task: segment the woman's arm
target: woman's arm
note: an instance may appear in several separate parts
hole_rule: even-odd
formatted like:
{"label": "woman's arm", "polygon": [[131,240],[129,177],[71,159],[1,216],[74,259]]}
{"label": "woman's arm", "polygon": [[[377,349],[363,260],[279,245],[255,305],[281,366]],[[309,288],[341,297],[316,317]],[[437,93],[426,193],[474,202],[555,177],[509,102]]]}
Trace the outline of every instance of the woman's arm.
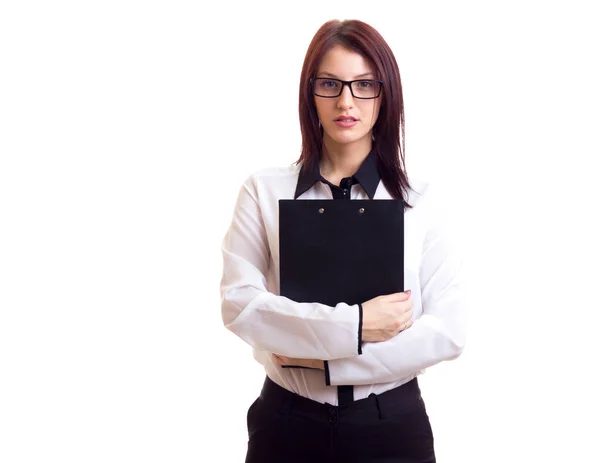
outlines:
{"label": "woman's arm", "polygon": [[269,246],[258,198],[255,177],[250,177],[243,185],[239,193],[231,224],[222,244],[223,262],[223,271],[221,283],[221,305],[223,322],[227,328],[253,347],[285,356],[329,360],[353,356],[359,354],[359,331],[360,309],[358,305],[350,306],[342,302],[333,307],[317,303],[297,303],[288,298],[270,293],[266,287],[266,277],[270,262]]}
{"label": "woman's arm", "polygon": [[457,240],[452,237],[448,220],[444,218],[447,213],[435,204],[430,192],[426,192],[425,212],[430,221],[423,243],[419,275],[423,315],[416,319],[411,327],[385,342],[363,344],[362,355],[326,362],[326,384],[331,385],[351,384],[356,385],[396,381],[443,361],[454,359],[462,353],[466,339],[467,317],[467,300],[463,262],[461,254],[457,248]]}

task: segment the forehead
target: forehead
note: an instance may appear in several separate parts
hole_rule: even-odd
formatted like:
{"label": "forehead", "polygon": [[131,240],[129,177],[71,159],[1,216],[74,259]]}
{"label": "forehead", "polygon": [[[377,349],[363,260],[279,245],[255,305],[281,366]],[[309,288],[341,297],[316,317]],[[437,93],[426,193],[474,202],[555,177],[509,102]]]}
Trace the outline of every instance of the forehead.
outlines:
{"label": "forehead", "polygon": [[319,74],[326,73],[344,80],[350,80],[357,76],[374,71],[374,70],[367,60],[360,54],[350,50],[340,45],[336,45],[327,51],[320,63],[317,72]]}

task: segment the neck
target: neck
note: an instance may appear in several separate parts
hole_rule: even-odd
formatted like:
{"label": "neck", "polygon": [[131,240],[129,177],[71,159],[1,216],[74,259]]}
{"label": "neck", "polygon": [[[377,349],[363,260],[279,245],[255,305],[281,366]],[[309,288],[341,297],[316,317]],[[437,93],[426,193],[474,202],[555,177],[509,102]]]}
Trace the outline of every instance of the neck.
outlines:
{"label": "neck", "polygon": [[344,145],[338,144],[325,137],[323,141],[322,157],[320,166],[321,170],[321,175],[331,182],[337,185],[342,178],[353,176],[358,170],[372,149],[372,141],[370,137],[365,137],[365,139],[358,140],[354,143]]}

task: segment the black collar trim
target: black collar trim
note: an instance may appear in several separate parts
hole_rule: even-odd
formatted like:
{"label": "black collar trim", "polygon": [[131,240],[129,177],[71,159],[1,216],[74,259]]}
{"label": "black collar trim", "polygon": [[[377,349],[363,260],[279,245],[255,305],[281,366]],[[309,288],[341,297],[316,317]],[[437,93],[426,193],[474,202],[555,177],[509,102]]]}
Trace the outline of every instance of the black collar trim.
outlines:
{"label": "black collar trim", "polygon": [[[375,151],[371,151],[359,169],[354,176],[355,180],[360,184],[367,194],[369,199],[373,199],[380,180],[380,175],[377,166]],[[320,181],[325,183],[329,183],[322,176],[320,173],[319,163],[315,163],[315,165],[307,170],[301,169],[300,172],[294,197],[296,199],[314,186],[316,182]]]}

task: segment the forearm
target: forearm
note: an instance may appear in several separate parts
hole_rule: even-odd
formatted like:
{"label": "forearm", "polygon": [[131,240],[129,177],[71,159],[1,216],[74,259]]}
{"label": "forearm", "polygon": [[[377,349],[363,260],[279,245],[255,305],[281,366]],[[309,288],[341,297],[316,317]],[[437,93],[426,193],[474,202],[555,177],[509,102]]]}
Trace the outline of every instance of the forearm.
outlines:
{"label": "forearm", "polygon": [[462,353],[464,347],[465,339],[463,330],[451,330],[438,318],[428,315],[424,315],[415,321],[412,327],[385,342],[363,344],[363,353],[350,358],[340,359],[327,362],[328,377],[326,377],[326,385],[343,385],[347,384],[358,385],[392,382],[411,375],[446,360],[454,359]]}
{"label": "forearm", "polygon": [[355,354],[359,347],[360,312],[358,307],[341,303],[333,307],[317,303],[298,303],[268,290],[267,279],[268,273],[273,264],[254,180],[250,177],[240,190],[232,222],[222,244],[223,262],[223,273],[220,286],[222,319],[226,327],[254,348],[290,357],[321,359],[333,359],[346,357]]}
{"label": "forearm", "polygon": [[352,306],[342,303],[332,307],[316,303],[297,303],[287,298],[270,293],[258,282],[250,282],[246,276],[244,286],[229,280],[229,285],[223,290],[222,305],[223,320],[226,327],[254,348],[275,353],[287,357],[327,360],[349,357],[358,353],[360,316],[358,306]]}

